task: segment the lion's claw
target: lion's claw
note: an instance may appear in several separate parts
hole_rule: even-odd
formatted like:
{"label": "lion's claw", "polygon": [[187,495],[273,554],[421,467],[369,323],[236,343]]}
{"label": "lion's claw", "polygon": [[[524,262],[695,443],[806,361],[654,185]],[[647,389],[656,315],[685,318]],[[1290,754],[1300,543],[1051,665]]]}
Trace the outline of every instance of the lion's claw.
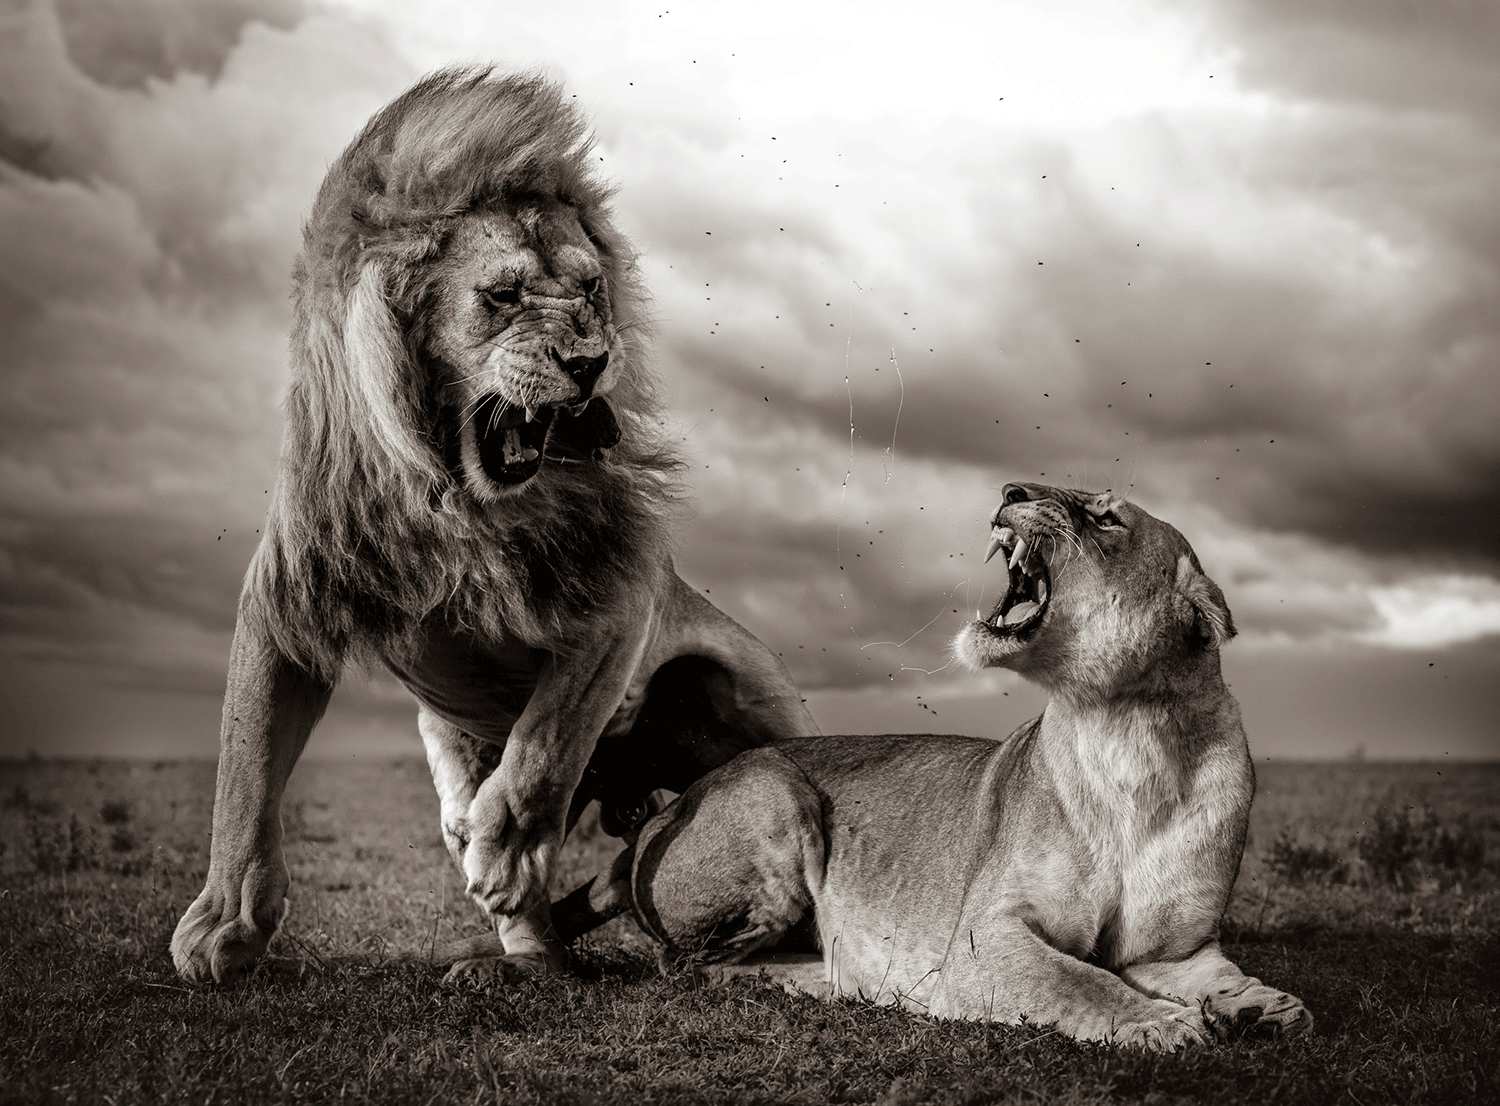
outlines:
{"label": "lion's claw", "polygon": [[471,958],[454,963],[444,977],[443,984],[453,986],[505,986],[531,979],[539,978],[562,971],[564,967],[553,958],[541,953],[523,953],[502,956]]}

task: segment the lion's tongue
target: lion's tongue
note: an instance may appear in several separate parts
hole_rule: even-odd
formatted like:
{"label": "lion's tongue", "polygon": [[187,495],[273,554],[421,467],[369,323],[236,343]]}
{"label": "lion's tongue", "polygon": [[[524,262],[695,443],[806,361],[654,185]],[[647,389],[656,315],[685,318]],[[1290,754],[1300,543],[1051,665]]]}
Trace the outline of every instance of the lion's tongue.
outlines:
{"label": "lion's tongue", "polygon": [[1005,626],[1013,626],[1017,625],[1031,617],[1039,608],[1039,604],[1029,600],[1018,603],[1007,612],[1003,620]]}
{"label": "lion's tongue", "polygon": [[482,464],[496,479],[511,474],[517,475],[535,464],[540,456],[552,414],[551,408],[544,408],[528,423],[524,409],[499,404],[499,411],[482,409],[476,414],[484,428],[480,443]]}

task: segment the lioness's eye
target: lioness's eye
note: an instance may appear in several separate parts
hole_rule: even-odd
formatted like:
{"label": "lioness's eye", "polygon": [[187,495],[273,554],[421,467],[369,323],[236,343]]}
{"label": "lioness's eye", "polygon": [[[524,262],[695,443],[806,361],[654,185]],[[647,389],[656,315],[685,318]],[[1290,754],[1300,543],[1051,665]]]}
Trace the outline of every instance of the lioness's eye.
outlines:
{"label": "lioness's eye", "polygon": [[1096,524],[1102,529],[1124,529],[1123,524],[1113,512],[1108,510],[1094,516]]}
{"label": "lioness's eye", "polygon": [[518,304],[520,299],[519,285],[501,285],[482,290],[481,294],[486,304],[492,308]]}

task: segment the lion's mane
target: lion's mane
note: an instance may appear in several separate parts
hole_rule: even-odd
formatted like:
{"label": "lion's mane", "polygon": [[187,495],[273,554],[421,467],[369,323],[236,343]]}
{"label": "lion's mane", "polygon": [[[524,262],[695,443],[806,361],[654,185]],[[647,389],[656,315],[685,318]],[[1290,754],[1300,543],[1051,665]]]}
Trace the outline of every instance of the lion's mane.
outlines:
{"label": "lion's mane", "polygon": [[[453,68],[425,78],[374,116],[330,168],[314,203],[294,272],[295,319],[280,474],[263,541],[248,575],[240,607],[292,661],[332,682],[347,661],[372,662],[410,647],[422,622],[436,616],[496,640],[508,631],[535,645],[565,643],[585,613],[597,619],[652,575],[642,568],[662,556],[678,461],[666,446],[644,360],[643,298],[631,246],[611,223],[609,187],[590,166],[592,141],[585,122],[553,83],[534,75],[497,75],[488,68]],[[458,424],[424,348],[446,234],[465,216],[541,199],[570,204],[598,253],[628,357],[609,399],[623,435],[604,460],[584,465],[551,465],[520,495],[486,507],[465,489],[453,466]]]}

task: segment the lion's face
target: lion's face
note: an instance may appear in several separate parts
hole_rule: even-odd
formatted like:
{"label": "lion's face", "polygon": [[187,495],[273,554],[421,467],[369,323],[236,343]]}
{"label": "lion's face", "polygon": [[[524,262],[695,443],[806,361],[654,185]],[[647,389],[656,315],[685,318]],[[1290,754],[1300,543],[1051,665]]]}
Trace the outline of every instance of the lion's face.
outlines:
{"label": "lion's face", "polygon": [[538,201],[503,211],[484,211],[464,217],[451,232],[433,269],[425,348],[442,373],[443,407],[459,420],[460,460],[468,489],[486,503],[520,491],[538,475],[544,456],[578,461],[619,441],[619,427],[604,398],[618,381],[626,355],[614,321],[605,267],[572,207],[557,201]]}
{"label": "lion's face", "polygon": [[988,615],[967,624],[953,644],[959,660],[975,668],[1000,666],[1013,669],[1055,690],[1110,696],[1162,666],[1215,647],[1235,632],[1221,591],[1203,573],[1189,544],[1175,528],[1110,495],[1016,483],[1005,486],[1002,503],[991,517],[992,535],[985,559],[1002,552],[1007,566],[1006,590]]}

